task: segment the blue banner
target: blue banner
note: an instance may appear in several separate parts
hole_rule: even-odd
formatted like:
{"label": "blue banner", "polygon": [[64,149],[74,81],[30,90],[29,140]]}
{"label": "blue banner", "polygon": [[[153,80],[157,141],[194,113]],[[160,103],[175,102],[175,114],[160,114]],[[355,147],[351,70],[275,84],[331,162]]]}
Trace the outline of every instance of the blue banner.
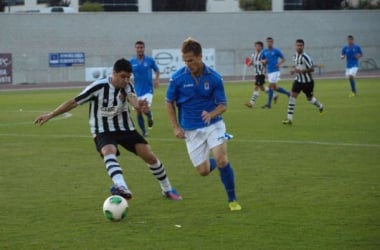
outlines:
{"label": "blue banner", "polygon": [[83,52],[66,52],[62,53],[49,53],[49,66],[52,67],[64,67],[79,66],[83,66],[85,63],[85,53]]}

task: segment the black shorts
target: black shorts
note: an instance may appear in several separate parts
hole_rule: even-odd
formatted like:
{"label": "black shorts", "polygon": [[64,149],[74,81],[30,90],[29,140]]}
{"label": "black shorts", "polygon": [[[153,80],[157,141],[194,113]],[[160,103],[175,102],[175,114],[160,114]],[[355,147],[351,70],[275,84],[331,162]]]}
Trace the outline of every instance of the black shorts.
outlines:
{"label": "black shorts", "polygon": [[308,98],[313,97],[314,81],[313,81],[306,83],[301,83],[297,81],[294,81],[292,89],[292,92],[298,93],[298,94],[302,91]]}
{"label": "black shorts", "polygon": [[265,83],[265,75],[256,75],[255,78],[255,85],[260,86],[264,85]]}
{"label": "black shorts", "polygon": [[[97,152],[98,150],[100,154],[101,153],[101,149],[106,145],[107,145],[111,144],[116,146],[120,145],[127,150],[135,154],[136,154],[136,152],[135,145],[140,143],[147,144],[149,143],[135,130],[134,131],[130,131],[110,132],[98,133],[94,139],[96,146]],[[117,155],[121,155],[118,149],[117,151]]]}

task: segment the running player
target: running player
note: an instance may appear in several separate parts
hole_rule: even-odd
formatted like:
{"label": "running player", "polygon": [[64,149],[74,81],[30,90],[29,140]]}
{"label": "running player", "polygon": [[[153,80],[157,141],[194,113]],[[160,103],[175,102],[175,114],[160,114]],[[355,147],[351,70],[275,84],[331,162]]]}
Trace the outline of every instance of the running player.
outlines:
{"label": "running player", "polygon": [[[186,66],[174,73],[170,80],[166,95],[166,107],[173,130],[175,136],[180,139],[185,139],[188,153],[193,164],[199,174],[203,176],[209,175],[215,168],[219,168],[222,183],[224,184],[228,199],[228,206],[231,211],[237,211],[242,209],[237,200],[235,192],[235,187],[234,172],[227,156],[227,144],[226,127],[221,115],[226,111],[227,102],[223,84],[223,79],[217,72],[203,63],[202,58],[202,48],[200,43],[188,37],[182,44],[182,56]],[[210,150],[213,154],[214,158],[210,158]],[[176,115],[178,112],[178,120]]]}
{"label": "running player", "polygon": [[268,102],[261,108],[271,108],[271,104],[275,90],[280,93],[287,95],[289,98],[290,93],[281,87],[277,84],[280,78],[280,67],[284,64],[286,60],[283,55],[281,51],[273,46],[273,38],[269,37],[266,40],[267,44],[267,48],[263,50],[262,63],[266,64],[266,67],[269,84]]}
{"label": "running player", "polygon": [[[265,68],[262,62],[261,63],[262,58],[263,42],[259,41],[255,42],[255,50],[251,57],[250,63],[247,65],[249,66],[253,65],[254,69],[255,79],[254,90],[249,101],[245,104],[248,108],[252,108],[254,105],[259,95],[259,90],[266,92],[268,95],[269,89],[266,87],[264,87],[265,81]],[[273,96],[274,100],[275,104],[276,103],[278,96],[274,94]]]}
{"label": "running player", "polygon": [[[147,115],[148,128],[151,129],[154,123],[153,120],[153,116],[152,112],[150,108],[153,100],[154,88],[157,88],[159,85],[159,80],[160,72],[156,63],[152,57],[145,55],[145,43],[142,41],[136,41],[135,46],[136,56],[130,59],[133,69],[134,85],[138,99],[143,100],[147,100],[149,108],[146,112],[137,111],[137,118],[138,124],[144,136],[147,136],[143,114]],[[152,80],[152,69],[155,73],[155,77],[154,80]]]}
{"label": "running player", "polygon": [[355,79],[359,66],[359,60],[363,55],[362,51],[359,45],[355,44],[354,42],[354,38],[351,34],[347,38],[347,43],[349,43],[342,48],[341,56],[341,60],[346,59],[346,69],[345,73],[349,80],[351,88],[351,93],[350,91],[349,97],[353,97],[357,95],[357,92]]}
{"label": "running player", "polygon": [[132,67],[129,61],[125,59],[120,59],[114,63],[112,76],[94,82],[87,87],[78,95],[74,98],[70,99],[63,103],[50,113],[40,115],[35,120],[35,124],[42,125],[52,118],[69,111],[89,101],[90,107],[89,118],[90,128],[96,147],[103,159],[107,172],[114,184],[111,188],[111,194],[116,195],[120,195],[127,199],[132,199],[132,194],[128,187],[123,175],[123,171],[117,159],[119,154],[118,145],[135,154],[141,158],[149,167],[153,175],[159,182],[163,195],[172,200],[181,200],[182,198],[171,185],[163,164],[154,154],[147,142],[135,129],[128,106],[128,102],[137,110],[143,112],[148,108],[147,100],[138,100],[134,92],[133,86],[130,82],[130,78],[132,73]]}
{"label": "running player", "polygon": [[291,71],[291,75],[296,74],[295,80],[293,84],[291,95],[289,98],[287,119],[283,121],[283,124],[291,125],[293,122],[293,118],[296,101],[297,97],[301,91],[306,95],[307,99],[310,103],[318,108],[321,114],[323,113],[323,104],[318,101],[313,95],[314,85],[314,81],[312,76],[312,72],[314,71],[312,59],[308,54],[304,52],[304,41],[301,39],[297,39],[295,47],[296,53],[293,57],[294,63],[294,67]]}

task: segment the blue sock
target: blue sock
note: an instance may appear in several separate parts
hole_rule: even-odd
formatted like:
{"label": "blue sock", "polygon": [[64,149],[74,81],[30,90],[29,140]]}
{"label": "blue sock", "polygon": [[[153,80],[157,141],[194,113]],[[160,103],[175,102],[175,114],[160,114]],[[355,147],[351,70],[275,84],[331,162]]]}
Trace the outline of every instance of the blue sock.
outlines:
{"label": "blue sock", "polygon": [[281,87],[280,87],[276,90],[280,93],[285,94],[289,97],[290,96],[290,92],[289,92],[283,88]]}
{"label": "blue sock", "polygon": [[355,93],[356,93],[356,86],[355,81],[352,77],[352,79],[349,79],[351,87],[352,92]]}
{"label": "blue sock", "polygon": [[144,121],[144,118],[142,114],[137,114],[137,118],[138,124],[141,129],[143,134],[144,134],[146,133]]}
{"label": "blue sock", "polygon": [[274,95],[273,89],[269,89],[268,92],[268,103],[267,103],[269,107],[271,107],[271,103],[273,98],[273,93]]}
{"label": "blue sock", "polygon": [[213,158],[211,158],[209,159],[210,163],[210,172],[211,172],[217,167],[216,160]]}
{"label": "blue sock", "polygon": [[235,187],[234,176],[234,172],[229,162],[225,167],[221,168],[218,168],[220,172],[221,180],[224,185],[225,189],[227,193],[228,198],[228,202],[230,202],[236,200]]}
{"label": "blue sock", "polygon": [[149,111],[148,112],[144,114],[150,119],[152,119],[152,113],[153,112]]}

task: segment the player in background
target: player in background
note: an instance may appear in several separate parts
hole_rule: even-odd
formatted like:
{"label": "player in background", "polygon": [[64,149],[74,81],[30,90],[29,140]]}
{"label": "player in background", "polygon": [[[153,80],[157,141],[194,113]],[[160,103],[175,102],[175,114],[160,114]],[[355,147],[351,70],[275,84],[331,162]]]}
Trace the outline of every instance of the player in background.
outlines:
{"label": "player in background", "polygon": [[[253,107],[259,95],[259,90],[260,90],[267,93],[268,95],[269,89],[270,88],[264,87],[265,81],[265,68],[261,61],[262,59],[263,42],[259,41],[258,41],[254,43],[255,47],[255,50],[251,57],[250,63],[247,65],[249,66],[253,65],[254,69],[255,80],[254,89],[250,99],[245,105],[249,108]],[[274,94],[273,97],[275,103],[276,103],[278,96]]]}
{"label": "player in background", "polygon": [[[227,148],[226,141],[230,138],[226,132],[226,127],[221,115],[226,111],[227,102],[222,77],[214,70],[203,63],[202,58],[202,48],[200,43],[189,37],[183,42],[181,50],[183,59],[185,66],[180,69],[173,74],[170,80],[166,95],[166,105],[167,111],[175,137],[185,140],[189,156],[196,170],[200,175],[205,176],[209,175],[213,170],[218,169],[228,197],[228,206],[231,211],[237,211],[242,209],[237,200],[235,192],[235,187],[234,172],[227,156]],[[210,150],[214,157],[210,157]]]}
{"label": "player in background", "polygon": [[[144,136],[147,136],[147,132],[145,127],[144,114],[148,117],[147,118],[148,127],[150,130],[153,126],[153,115],[151,109],[152,102],[153,100],[154,88],[159,87],[159,80],[160,72],[156,63],[152,57],[145,55],[145,43],[142,41],[136,41],[135,46],[136,56],[130,59],[133,69],[133,75],[134,85],[138,99],[142,100],[144,99],[148,101],[149,109],[145,112],[137,111],[137,121],[140,128]],[[152,70],[156,73],[153,81],[152,74]]]}
{"label": "player in background", "polygon": [[266,39],[267,47],[263,51],[262,61],[266,66],[266,68],[269,84],[268,102],[261,108],[271,108],[271,105],[274,93],[275,90],[280,93],[287,95],[289,98],[290,93],[281,87],[277,84],[280,79],[280,67],[284,64],[286,60],[283,55],[281,51],[273,46],[273,38],[269,37]]}
{"label": "player in background", "polygon": [[182,198],[171,185],[163,164],[155,155],[146,141],[135,129],[128,106],[128,102],[137,110],[143,112],[148,108],[147,100],[138,100],[134,92],[133,86],[130,82],[130,78],[132,73],[132,67],[129,61],[125,59],[119,59],[114,63],[112,76],[94,82],[88,86],[77,96],[64,102],[50,113],[40,115],[35,120],[35,124],[42,125],[47,122],[52,118],[69,111],[75,108],[79,105],[89,102],[90,106],[89,119],[90,129],[93,136],[96,148],[102,157],[108,174],[114,184],[111,188],[111,194],[116,195],[120,195],[127,199],[132,199],[132,194],[128,187],[124,177],[122,168],[119,163],[117,157],[120,153],[118,149],[118,145],[135,154],[141,158],[148,166],[154,176],[159,182],[163,195],[172,200],[181,200]]}
{"label": "player in background", "polygon": [[293,122],[293,118],[296,102],[297,97],[301,91],[306,95],[307,99],[310,103],[318,108],[321,114],[323,113],[323,104],[318,101],[313,95],[314,85],[314,81],[312,76],[312,72],[314,71],[312,59],[308,54],[304,52],[304,41],[301,39],[297,39],[295,45],[296,53],[293,57],[294,62],[294,66],[290,73],[293,75],[295,74],[295,80],[293,84],[291,95],[289,98],[287,119],[283,121],[283,124],[291,125]]}
{"label": "player in background", "polygon": [[348,77],[350,84],[351,88],[351,92],[348,97],[353,97],[357,95],[357,91],[356,86],[355,77],[357,73],[359,66],[359,60],[363,55],[362,51],[359,45],[355,44],[354,42],[354,38],[351,34],[347,38],[347,45],[345,45],[342,49],[341,56],[341,60],[346,59],[346,69],[345,73],[346,77]]}

